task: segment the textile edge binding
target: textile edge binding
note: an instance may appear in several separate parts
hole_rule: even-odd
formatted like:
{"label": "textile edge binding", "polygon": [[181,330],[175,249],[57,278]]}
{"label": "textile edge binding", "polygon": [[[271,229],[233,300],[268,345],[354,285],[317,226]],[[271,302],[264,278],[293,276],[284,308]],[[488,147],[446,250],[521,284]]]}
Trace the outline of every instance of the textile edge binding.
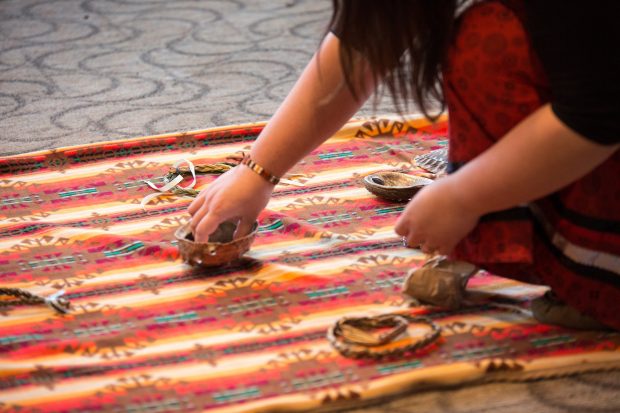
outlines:
{"label": "textile edge binding", "polygon": [[[57,152],[82,148],[97,147],[114,144],[155,140],[207,133],[214,133],[232,130],[254,129],[258,129],[262,130],[266,125],[267,121],[256,122],[234,125],[218,126],[210,128],[190,131],[176,132],[154,135],[147,135],[131,138],[126,138],[115,140],[104,140],[96,142],[55,148],[4,156],[0,155],[0,160],[10,160],[26,157],[46,155],[52,152]],[[350,120],[338,131],[330,138],[336,138],[343,135],[347,135],[352,130],[358,130],[369,122],[379,122],[385,120],[399,122],[406,121],[410,127],[418,128],[430,126],[433,122],[429,121],[422,114],[414,114],[405,116],[389,115],[382,115],[370,117],[355,117]],[[447,121],[448,117],[445,113],[437,119],[434,123],[440,123]]]}

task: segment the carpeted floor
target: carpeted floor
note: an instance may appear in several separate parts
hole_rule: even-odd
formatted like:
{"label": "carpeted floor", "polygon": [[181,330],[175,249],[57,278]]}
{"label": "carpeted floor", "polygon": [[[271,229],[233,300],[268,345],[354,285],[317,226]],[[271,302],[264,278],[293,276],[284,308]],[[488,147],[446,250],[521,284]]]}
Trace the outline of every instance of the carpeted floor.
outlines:
{"label": "carpeted floor", "polygon": [[[329,17],[329,1],[302,1],[224,0],[220,1],[110,0],[2,0],[0,7],[0,154],[5,155],[69,145],[267,119],[290,88],[314,50]],[[586,374],[574,377],[527,383],[492,384],[412,394],[353,411],[359,412],[479,412],[500,410],[504,412],[614,412],[620,410],[620,375],[615,374]],[[394,110],[388,103],[382,103],[376,113],[388,113]],[[366,115],[374,113],[368,105],[360,114]]]}

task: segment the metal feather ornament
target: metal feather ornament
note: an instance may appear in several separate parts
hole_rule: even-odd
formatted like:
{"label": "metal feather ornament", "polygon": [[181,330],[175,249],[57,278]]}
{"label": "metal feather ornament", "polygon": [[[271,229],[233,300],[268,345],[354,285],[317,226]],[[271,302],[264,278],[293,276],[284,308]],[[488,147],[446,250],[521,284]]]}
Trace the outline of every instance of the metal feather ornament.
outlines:
{"label": "metal feather ornament", "polygon": [[428,152],[424,154],[414,157],[414,161],[417,166],[430,172],[436,175],[440,174],[445,172],[447,167],[448,161],[448,148],[447,147]]}

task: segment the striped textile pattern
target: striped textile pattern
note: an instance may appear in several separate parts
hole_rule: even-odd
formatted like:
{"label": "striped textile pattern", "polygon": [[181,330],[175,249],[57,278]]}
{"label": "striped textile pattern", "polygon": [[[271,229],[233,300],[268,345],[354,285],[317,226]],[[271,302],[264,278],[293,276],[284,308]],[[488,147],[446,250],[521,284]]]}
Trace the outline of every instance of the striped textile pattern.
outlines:
{"label": "striped textile pattern", "polygon": [[[233,412],[302,411],[319,408],[329,410],[421,387],[496,380],[523,380],[620,367],[620,337],[619,333],[575,331],[536,323],[527,312],[529,300],[545,291],[543,287],[527,285],[481,272],[470,281],[470,303],[458,311],[411,306],[399,290],[408,271],[421,265],[426,257],[418,250],[404,248],[392,228],[404,205],[380,200],[365,190],[361,179],[368,173],[385,170],[420,172],[410,161],[417,155],[446,146],[447,120],[432,125],[419,118],[388,118],[354,120],[292,170],[289,178],[304,185],[278,185],[273,198],[260,217],[259,234],[249,253],[238,263],[218,268],[194,268],[182,263],[172,233],[188,220],[188,198],[166,196],[155,199],[143,211],[139,202],[154,191],[144,183],[145,178],[160,185],[171,164],[184,157],[197,164],[220,162],[239,151],[247,150],[263,127],[261,123],[63,148],[0,159],[0,287],[15,287],[46,296],[64,288],[73,308],[67,315],[59,314],[44,306],[0,306],[0,412],[181,412],[188,411]],[[382,314],[391,312],[426,315],[443,328],[441,339],[431,347],[399,359],[376,361],[346,359],[329,346],[325,332],[339,317]],[[199,176],[197,188],[205,188],[216,176]],[[411,325],[410,334],[424,334],[424,327]]]}

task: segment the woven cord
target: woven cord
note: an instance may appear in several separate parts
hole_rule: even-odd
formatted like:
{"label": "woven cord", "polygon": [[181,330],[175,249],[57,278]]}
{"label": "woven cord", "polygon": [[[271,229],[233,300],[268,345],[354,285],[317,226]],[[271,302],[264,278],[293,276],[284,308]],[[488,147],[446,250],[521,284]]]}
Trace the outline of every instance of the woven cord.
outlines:
{"label": "woven cord", "polygon": [[15,298],[13,299],[0,301],[0,307],[5,307],[17,305],[34,305],[45,304],[60,313],[67,313],[70,307],[70,303],[64,295],[64,290],[61,290],[47,297],[43,297],[19,288],[4,288],[0,287],[0,296],[7,296]]}
{"label": "woven cord", "polygon": [[[211,164],[193,165],[195,175],[217,175],[225,173],[241,163],[246,157],[245,152],[241,151],[236,154],[228,157],[231,162],[219,162]],[[172,166],[164,177],[164,182],[170,182],[179,176],[185,177],[186,176],[193,175],[190,167],[184,166]],[[192,188],[176,185],[161,195],[169,194],[194,198],[198,196],[200,191]],[[293,185],[301,186],[300,184],[289,180],[283,180],[281,181]]]}
{"label": "woven cord", "polygon": [[[423,349],[438,340],[441,334],[441,328],[430,319],[425,317],[402,314],[384,314],[379,316],[354,318],[341,318],[327,331],[327,338],[331,345],[345,357],[361,359],[365,358],[377,360],[398,357]],[[393,342],[406,331],[407,323],[420,323],[428,325],[431,329],[421,339],[413,341],[409,344],[397,347],[389,347],[383,350],[371,350],[372,347],[378,347]],[[373,339],[368,330],[386,327],[395,327],[394,331],[385,335]]]}
{"label": "woven cord", "polygon": [[[236,163],[224,162],[212,164],[194,165],[196,175],[215,175],[224,173],[236,166]],[[180,196],[192,197],[193,198],[197,197],[200,192],[201,191],[190,188],[183,188],[178,185],[170,189],[170,193]],[[184,176],[192,175],[189,167],[177,167],[175,168],[171,168],[165,177],[165,181],[170,181],[179,175]]]}
{"label": "woven cord", "polygon": [[[194,166],[195,173],[198,175],[219,174],[223,174],[237,165],[235,163],[225,162],[218,162],[220,163],[197,165]],[[171,167],[168,173],[165,177],[166,181],[171,181],[176,175],[186,176],[191,175],[191,171],[189,167]]]}

